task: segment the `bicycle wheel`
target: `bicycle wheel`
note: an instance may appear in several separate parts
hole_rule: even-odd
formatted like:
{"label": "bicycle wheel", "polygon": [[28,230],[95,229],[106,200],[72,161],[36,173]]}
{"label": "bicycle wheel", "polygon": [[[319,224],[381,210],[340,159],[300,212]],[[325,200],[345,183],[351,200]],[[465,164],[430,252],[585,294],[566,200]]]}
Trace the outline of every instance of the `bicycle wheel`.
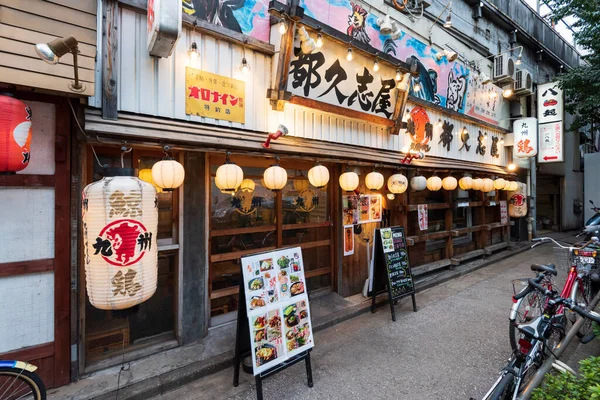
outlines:
{"label": "bicycle wheel", "polygon": [[488,398],[490,400],[507,400],[512,398],[514,375],[510,373],[506,373],[496,388]]}
{"label": "bicycle wheel", "polygon": [[0,368],[0,400],[46,400],[46,392],[45,385],[35,373],[16,368]]}
{"label": "bicycle wheel", "polygon": [[518,340],[521,336],[521,332],[517,329],[517,325],[530,322],[542,314],[545,302],[545,296],[535,290],[525,296],[520,302],[518,306],[516,318],[514,320],[509,318],[509,334],[510,344],[513,352],[519,350]]}
{"label": "bicycle wheel", "polygon": [[[592,282],[588,276],[584,276],[581,281],[576,281],[573,287],[574,297],[575,303],[582,308],[586,309],[591,301],[593,296]],[[586,318],[577,333],[577,337],[581,338],[589,334],[593,331],[593,322]],[[577,315],[576,318],[571,319],[571,322],[575,323],[576,319],[581,317]],[[569,311],[574,316],[576,315],[575,312]]]}

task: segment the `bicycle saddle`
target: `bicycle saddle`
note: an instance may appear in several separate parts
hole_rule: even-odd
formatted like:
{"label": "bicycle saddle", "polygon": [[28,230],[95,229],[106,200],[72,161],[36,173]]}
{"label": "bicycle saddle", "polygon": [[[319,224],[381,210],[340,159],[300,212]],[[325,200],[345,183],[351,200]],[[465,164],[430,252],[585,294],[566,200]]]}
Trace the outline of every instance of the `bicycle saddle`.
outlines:
{"label": "bicycle saddle", "polygon": [[532,264],[530,268],[531,268],[532,271],[543,272],[549,273],[555,276],[557,275],[557,272],[554,264],[549,264],[545,265],[539,264]]}

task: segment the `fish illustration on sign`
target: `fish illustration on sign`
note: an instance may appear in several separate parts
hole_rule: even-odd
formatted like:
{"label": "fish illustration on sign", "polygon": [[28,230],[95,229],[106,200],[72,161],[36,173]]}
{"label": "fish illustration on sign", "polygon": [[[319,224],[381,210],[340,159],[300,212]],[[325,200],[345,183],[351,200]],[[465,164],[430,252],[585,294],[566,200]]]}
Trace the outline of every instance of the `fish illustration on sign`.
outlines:
{"label": "fish illustration on sign", "polygon": [[412,109],[410,113],[410,117],[407,123],[407,131],[410,135],[412,142],[410,148],[413,150],[427,152],[431,149],[428,143],[433,139],[433,126],[430,122],[427,112],[423,107],[417,106]]}

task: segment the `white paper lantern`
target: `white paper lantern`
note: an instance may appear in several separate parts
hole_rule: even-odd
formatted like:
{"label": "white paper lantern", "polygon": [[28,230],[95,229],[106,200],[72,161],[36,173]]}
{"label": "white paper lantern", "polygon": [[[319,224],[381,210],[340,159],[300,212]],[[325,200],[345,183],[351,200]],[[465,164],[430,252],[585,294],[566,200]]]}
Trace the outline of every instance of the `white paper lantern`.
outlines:
{"label": "white paper lantern", "polygon": [[492,179],[488,178],[484,178],[482,181],[482,186],[480,190],[487,193],[488,192],[490,192],[494,190],[494,182]]}
{"label": "white paper lantern", "polygon": [[380,189],[384,184],[384,176],[380,173],[375,171],[371,171],[373,172],[368,173],[365,178],[365,184],[368,189],[375,191]]}
{"label": "white paper lantern", "polygon": [[462,190],[469,190],[473,188],[473,179],[469,176],[465,176],[459,180],[459,185]]}
{"label": "white paper lantern", "polygon": [[255,188],[255,184],[253,180],[251,179],[245,179],[241,182],[240,189],[243,192],[254,192]]}
{"label": "white paper lantern", "polygon": [[309,170],[308,174],[308,178],[310,183],[317,188],[322,188],[326,186],[329,181],[329,173],[328,168],[320,164],[317,164]]}
{"label": "white paper lantern", "polygon": [[94,307],[105,310],[113,310],[129,308],[141,303],[149,298],[155,293],[157,285],[157,240],[158,210],[156,204],[156,192],[152,185],[135,177],[117,176],[102,179],[85,187],[82,193],[82,210],[84,259],[88,297]]}
{"label": "white paper lantern", "polygon": [[267,188],[273,191],[281,190],[287,183],[287,174],[286,170],[277,164],[276,164],[266,169],[263,175],[264,181]]}
{"label": "white paper lantern", "polygon": [[243,172],[242,168],[238,166],[234,163],[230,161],[228,155],[227,158],[226,163],[218,167],[215,178],[215,183],[220,190],[228,192],[235,191],[240,186],[243,179]]}
{"label": "white paper lantern", "polygon": [[340,175],[339,182],[341,189],[348,192],[354,191],[358,187],[359,183],[359,178],[356,172],[348,171]]}
{"label": "white paper lantern", "polygon": [[387,182],[388,189],[391,193],[398,194],[404,193],[408,187],[408,179],[402,174],[398,173],[390,176]]}
{"label": "white paper lantern", "polygon": [[483,185],[483,180],[479,178],[475,178],[477,179],[473,179],[472,184],[472,189],[475,190],[481,190]]}
{"label": "white paper lantern", "polygon": [[498,178],[494,180],[494,188],[499,190],[504,188],[506,184],[506,180],[502,178]]}
{"label": "white paper lantern", "polygon": [[456,189],[457,185],[457,179],[451,176],[447,176],[449,177],[445,177],[442,181],[442,187],[446,190],[450,191]]}
{"label": "white paper lantern", "polygon": [[519,187],[519,182],[515,181],[511,181],[510,183],[510,187],[506,190],[514,191],[517,191]]}
{"label": "white paper lantern", "polygon": [[178,161],[166,159],[168,160],[162,160],[154,164],[152,168],[152,178],[156,185],[163,189],[165,191],[172,191],[183,184],[185,176],[185,172],[183,167]]}
{"label": "white paper lantern", "polygon": [[442,179],[437,176],[432,176],[427,179],[427,183],[426,183],[428,190],[433,191],[438,191],[442,186]]}
{"label": "white paper lantern", "polygon": [[410,185],[411,183],[411,188],[415,190],[416,191],[421,191],[425,189],[427,184],[427,179],[423,176],[414,176],[411,180]]}

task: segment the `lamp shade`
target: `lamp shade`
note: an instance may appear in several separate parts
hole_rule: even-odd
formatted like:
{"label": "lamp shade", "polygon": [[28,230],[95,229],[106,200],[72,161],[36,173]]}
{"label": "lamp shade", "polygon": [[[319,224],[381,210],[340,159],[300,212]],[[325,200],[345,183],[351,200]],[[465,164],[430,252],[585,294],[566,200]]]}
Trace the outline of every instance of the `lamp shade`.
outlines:
{"label": "lamp shade", "polygon": [[380,173],[375,171],[371,171],[373,172],[368,173],[365,178],[365,184],[368,189],[375,191],[380,189],[384,184],[384,176]]}
{"label": "lamp shade", "polygon": [[310,183],[317,188],[321,188],[326,186],[329,181],[329,173],[328,168],[320,164],[317,164],[309,170],[308,174],[308,178]]}
{"label": "lamp shade", "polygon": [[245,179],[241,182],[240,189],[243,192],[251,193],[249,192],[254,192],[255,188],[255,184],[253,180],[251,179]]}
{"label": "lamp shade", "polygon": [[513,191],[517,191],[519,187],[519,182],[515,181],[511,181],[510,184],[510,188],[509,186],[508,190]]}
{"label": "lamp shade", "polygon": [[488,178],[484,178],[482,181],[482,187],[480,190],[487,193],[488,192],[490,192],[494,190],[494,182],[492,179]]}
{"label": "lamp shade", "polygon": [[82,210],[84,257],[87,293],[91,303],[94,307],[105,310],[113,310],[129,308],[141,303],[149,298],[155,293],[157,285],[157,240],[158,210],[156,204],[156,192],[152,185],[134,177],[118,176],[103,179],[86,186],[82,193]]}
{"label": "lamp shade", "polygon": [[267,188],[274,191],[283,189],[287,183],[287,173],[285,169],[276,164],[266,169],[263,175],[264,181]]}
{"label": "lamp shade", "polygon": [[340,187],[344,190],[349,192],[354,191],[358,187],[359,183],[359,178],[356,173],[351,171],[347,171],[340,175],[339,181]]}
{"label": "lamp shade", "polygon": [[449,177],[445,177],[442,181],[442,187],[446,190],[450,191],[456,189],[457,185],[457,179],[451,176],[447,176]]}
{"label": "lamp shade", "polygon": [[506,184],[506,180],[502,178],[498,178],[494,180],[494,188],[499,190],[504,188]]}
{"label": "lamp shade", "polygon": [[0,95],[0,173],[6,172],[13,173],[22,170],[27,167],[30,159],[31,129],[31,109],[24,103],[12,97],[8,96]]}
{"label": "lamp shade", "polygon": [[477,179],[473,179],[472,184],[472,189],[475,190],[481,190],[483,185],[483,180],[479,178],[475,178]]}
{"label": "lamp shade", "polygon": [[388,189],[391,193],[398,194],[404,193],[408,186],[408,181],[406,177],[402,174],[397,173],[390,176],[387,181]]}
{"label": "lamp shade", "polygon": [[172,191],[182,185],[184,181],[185,175],[184,167],[178,162],[174,160],[165,159],[154,164],[152,168],[152,178],[156,185],[166,191]]}
{"label": "lamp shade", "polygon": [[233,163],[229,162],[222,165],[218,167],[215,178],[215,182],[218,188],[225,191],[235,191],[240,186],[243,179],[243,171],[240,167]]}
{"label": "lamp shade", "polygon": [[411,188],[417,191],[421,191],[425,189],[427,184],[427,179],[423,176],[414,176],[411,180]]}
{"label": "lamp shade", "polygon": [[466,177],[462,177],[459,181],[459,185],[462,190],[468,190],[472,189],[473,185],[473,179],[469,176],[464,176]]}
{"label": "lamp shade", "polygon": [[148,168],[144,169],[139,170],[138,174],[138,178],[145,182],[150,183],[155,189],[157,193],[161,193],[162,192],[162,188],[161,188],[157,185],[156,184],[152,178],[152,170]]}
{"label": "lamp shade", "polygon": [[437,176],[432,176],[427,179],[426,184],[428,190],[433,191],[438,191],[442,186],[442,179]]}

